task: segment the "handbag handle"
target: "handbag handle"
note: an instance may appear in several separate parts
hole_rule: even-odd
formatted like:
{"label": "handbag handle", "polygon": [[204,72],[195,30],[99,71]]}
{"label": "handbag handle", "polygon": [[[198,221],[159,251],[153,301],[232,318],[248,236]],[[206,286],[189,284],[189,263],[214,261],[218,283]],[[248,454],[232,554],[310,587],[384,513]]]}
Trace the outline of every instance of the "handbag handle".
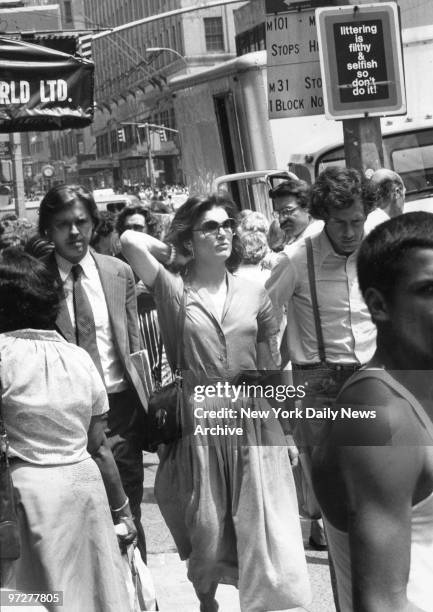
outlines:
{"label": "handbag handle", "polygon": [[308,274],[311,298],[318,345],[318,351],[321,364],[326,364],[326,356],[321,322],[317,296],[314,263],[314,259],[312,241],[310,237],[305,238],[307,259]]}
{"label": "handbag handle", "polygon": [[[184,327],[186,315],[186,289],[184,289],[180,303],[180,307],[176,321],[176,331],[179,330],[179,340],[176,349],[176,359],[174,371],[175,378],[181,379],[182,365],[182,356],[184,332]],[[156,388],[160,388],[162,384],[162,361],[163,345],[162,336],[160,332],[160,338],[158,344],[158,364],[153,369],[153,374]]]}

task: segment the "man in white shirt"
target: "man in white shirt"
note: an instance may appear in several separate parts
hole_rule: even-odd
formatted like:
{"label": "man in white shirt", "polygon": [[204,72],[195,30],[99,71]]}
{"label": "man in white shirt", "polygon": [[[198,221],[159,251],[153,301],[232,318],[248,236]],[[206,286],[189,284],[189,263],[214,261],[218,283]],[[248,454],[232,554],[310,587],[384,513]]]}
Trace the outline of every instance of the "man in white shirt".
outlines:
{"label": "man in white shirt", "polygon": [[144,435],[146,397],[142,382],[129,356],[140,349],[134,276],[129,265],[115,258],[90,251],[89,246],[93,231],[98,219],[98,211],[92,194],[82,187],[61,185],[51,189],[42,200],[39,213],[39,233],[54,244],[54,251],[44,261],[62,284],[64,294],[56,322],[56,327],[66,340],[77,344],[89,352],[105,384],[109,401],[108,426],[107,435],[136,523],[140,551],[145,559],[145,541],[140,519],[140,507],[143,491],[142,439]]}
{"label": "man in white shirt", "polygon": [[[318,303],[327,364],[358,366],[367,362],[372,355],[375,339],[375,329],[366,306],[359,291],[356,274],[356,254],[363,237],[363,226],[371,204],[365,198],[365,192],[359,175],[355,170],[330,167],[321,173],[312,189],[310,213],[325,222],[322,231],[311,238]],[[272,272],[266,286],[277,314],[281,319],[283,306],[287,305],[288,338],[290,359],[295,366],[320,365],[320,358],[308,273],[306,241],[300,241],[289,247]]]}
{"label": "man in white shirt", "polygon": [[[369,360],[374,353],[376,332],[369,313],[359,290],[356,272],[356,262],[357,250],[362,240],[365,219],[372,206],[358,171],[330,166],[320,174],[312,188],[309,211],[313,217],[325,221],[322,231],[309,239],[300,241],[287,248],[272,272],[266,286],[278,317],[282,318],[284,305],[287,313],[287,334],[288,352],[292,365],[295,386],[305,385],[307,395],[302,405],[323,407],[332,401],[347,378]],[[306,421],[300,421],[295,427],[302,437],[297,439],[304,446],[313,446],[320,443],[321,428],[307,428]],[[317,297],[317,308],[314,307],[314,289]],[[311,544],[317,543],[312,536]]]}

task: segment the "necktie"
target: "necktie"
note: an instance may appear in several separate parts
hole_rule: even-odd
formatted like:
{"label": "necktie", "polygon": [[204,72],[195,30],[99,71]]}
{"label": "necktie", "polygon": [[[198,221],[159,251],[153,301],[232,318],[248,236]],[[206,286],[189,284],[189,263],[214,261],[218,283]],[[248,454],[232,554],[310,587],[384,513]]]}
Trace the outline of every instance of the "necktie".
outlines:
{"label": "necktie", "polygon": [[76,344],[88,352],[103,379],[103,372],[99,353],[96,340],[96,329],[93,314],[90,303],[82,284],[82,276],[83,270],[80,264],[76,264],[71,269],[73,280],[73,301],[75,317],[76,330]]}

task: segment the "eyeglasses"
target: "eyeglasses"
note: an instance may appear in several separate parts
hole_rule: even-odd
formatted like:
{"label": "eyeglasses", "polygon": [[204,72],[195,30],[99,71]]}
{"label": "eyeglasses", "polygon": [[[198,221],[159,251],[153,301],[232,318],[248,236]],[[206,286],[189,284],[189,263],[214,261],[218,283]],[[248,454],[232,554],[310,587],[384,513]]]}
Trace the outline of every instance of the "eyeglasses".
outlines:
{"label": "eyeglasses", "polygon": [[234,234],[236,226],[236,221],[231,218],[226,218],[222,223],[212,220],[206,221],[198,228],[191,230],[194,231],[200,231],[205,237],[212,234],[216,236],[218,235],[221,229],[226,233],[230,233]]}
{"label": "eyeglasses", "polygon": [[86,217],[86,218],[72,220],[64,220],[57,222],[53,222],[53,227],[57,230],[63,232],[71,232],[72,228],[75,227],[77,228],[79,232],[83,231],[93,223],[90,218]]}
{"label": "eyeglasses", "polygon": [[142,225],[136,224],[129,224],[125,226],[125,230],[133,230],[139,232],[144,232],[146,231],[146,227]]}

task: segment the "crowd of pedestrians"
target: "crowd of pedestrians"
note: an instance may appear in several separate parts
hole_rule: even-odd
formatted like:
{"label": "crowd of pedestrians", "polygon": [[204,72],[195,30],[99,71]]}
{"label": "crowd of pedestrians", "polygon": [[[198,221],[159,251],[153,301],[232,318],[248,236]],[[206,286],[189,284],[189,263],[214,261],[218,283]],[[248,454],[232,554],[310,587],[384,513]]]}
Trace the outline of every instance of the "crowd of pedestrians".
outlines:
{"label": "crowd of pedestrians", "polygon": [[[112,612],[130,609],[120,554],[133,543],[146,563],[146,544],[140,509],[143,492],[143,450],[149,449],[147,406],[153,386],[171,382],[175,367],[182,366],[181,436],[158,448],[159,462],[155,485],[155,497],[182,559],[188,560],[188,572],[202,612],[216,612],[218,583],[238,586],[242,612],[308,610],[311,592],[300,526],[295,468],[299,470],[317,507],[311,526],[310,545],[327,550],[336,611],[342,612],[433,612],[433,214],[403,212],[405,188],[398,174],[381,168],[368,181],[354,170],[329,165],[311,187],[293,175],[270,192],[275,214],[274,221],[252,211],[241,212],[227,194],[191,196],[177,209],[168,227],[162,227],[156,206],[127,206],[116,216],[98,213],[92,194],[81,186],[52,187],[40,203],[38,235],[10,231],[11,220],[0,225],[0,334],[2,413],[8,435],[12,476],[17,492],[22,556],[14,562],[1,558],[0,587],[27,592],[64,590],[64,611]],[[123,525],[117,543],[113,523]],[[275,400],[284,389],[284,402]]]}

